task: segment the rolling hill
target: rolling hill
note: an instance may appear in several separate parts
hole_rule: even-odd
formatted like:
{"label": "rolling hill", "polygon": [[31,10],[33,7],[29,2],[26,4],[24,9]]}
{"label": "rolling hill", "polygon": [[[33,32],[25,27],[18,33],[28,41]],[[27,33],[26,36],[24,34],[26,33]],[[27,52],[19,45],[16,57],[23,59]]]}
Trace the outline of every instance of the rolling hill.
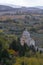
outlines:
{"label": "rolling hill", "polygon": [[[12,5],[9,6],[5,5],[0,5],[0,12],[3,12],[5,15],[5,11],[7,14],[9,12],[11,14],[10,12],[13,12],[11,13],[16,12],[16,13],[18,12],[27,13],[25,14],[29,13],[27,14],[32,13],[38,14],[36,13],[41,14],[43,14],[43,9],[42,9],[39,7],[22,7],[15,5],[14,6]],[[19,14],[20,13],[18,13],[18,14]]]}

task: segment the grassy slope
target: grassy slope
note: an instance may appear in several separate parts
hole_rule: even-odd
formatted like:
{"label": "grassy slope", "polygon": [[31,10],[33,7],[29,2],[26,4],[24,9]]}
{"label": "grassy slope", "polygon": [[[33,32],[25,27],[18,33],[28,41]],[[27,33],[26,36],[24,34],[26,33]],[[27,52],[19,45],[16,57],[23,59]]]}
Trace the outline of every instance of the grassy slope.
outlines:
{"label": "grassy slope", "polygon": [[43,65],[43,59],[37,58],[31,58],[23,57],[25,58],[21,57],[23,58],[17,58],[16,63],[13,65],[21,65],[22,63],[23,61],[24,63],[24,65]]}

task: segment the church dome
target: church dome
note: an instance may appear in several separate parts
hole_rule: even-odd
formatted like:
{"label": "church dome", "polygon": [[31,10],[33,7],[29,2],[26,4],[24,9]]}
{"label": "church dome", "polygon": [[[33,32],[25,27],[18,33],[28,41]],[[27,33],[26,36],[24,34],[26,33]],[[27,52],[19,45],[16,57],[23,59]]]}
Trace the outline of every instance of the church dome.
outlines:
{"label": "church dome", "polygon": [[27,30],[27,29],[23,32],[22,36],[30,37],[30,34]]}

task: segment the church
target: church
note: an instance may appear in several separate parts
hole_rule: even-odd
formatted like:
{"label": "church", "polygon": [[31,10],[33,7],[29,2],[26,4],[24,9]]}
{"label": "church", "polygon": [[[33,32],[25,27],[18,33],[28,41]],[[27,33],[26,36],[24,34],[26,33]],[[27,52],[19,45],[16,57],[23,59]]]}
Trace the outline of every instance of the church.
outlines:
{"label": "church", "polygon": [[31,38],[30,33],[26,30],[28,29],[25,29],[22,34],[20,40],[21,45],[24,46],[22,45],[27,44],[29,46],[33,45],[34,47],[35,45],[35,41]]}

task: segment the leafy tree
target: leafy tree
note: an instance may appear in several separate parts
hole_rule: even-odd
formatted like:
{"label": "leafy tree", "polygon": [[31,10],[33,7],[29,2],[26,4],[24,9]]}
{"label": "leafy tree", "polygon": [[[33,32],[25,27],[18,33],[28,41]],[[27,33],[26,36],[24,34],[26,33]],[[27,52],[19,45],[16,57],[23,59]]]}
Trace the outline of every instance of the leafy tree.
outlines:
{"label": "leafy tree", "polygon": [[5,48],[2,52],[2,58],[9,58],[9,54],[7,50]]}
{"label": "leafy tree", "polygon": [[36,32],[36,29],[35,28],[31,28],[30,31]]}
{"label": "leafy tree", "polygon": [[30,46],[30,50],[32,50],[32,52],[36,53],[35,47],[32,45]]}
{"label": "leafy tree", "polygon": [[14,50],[17,51],[18,51],[17,41],[15,40],[14,39],[12,43],[11,43],[9,48]]}
{"label": "leafy tree", "polygon": [[2,56],[1,58],[2,54],[2,42],[0,40],[0,62],[1,60]]}

